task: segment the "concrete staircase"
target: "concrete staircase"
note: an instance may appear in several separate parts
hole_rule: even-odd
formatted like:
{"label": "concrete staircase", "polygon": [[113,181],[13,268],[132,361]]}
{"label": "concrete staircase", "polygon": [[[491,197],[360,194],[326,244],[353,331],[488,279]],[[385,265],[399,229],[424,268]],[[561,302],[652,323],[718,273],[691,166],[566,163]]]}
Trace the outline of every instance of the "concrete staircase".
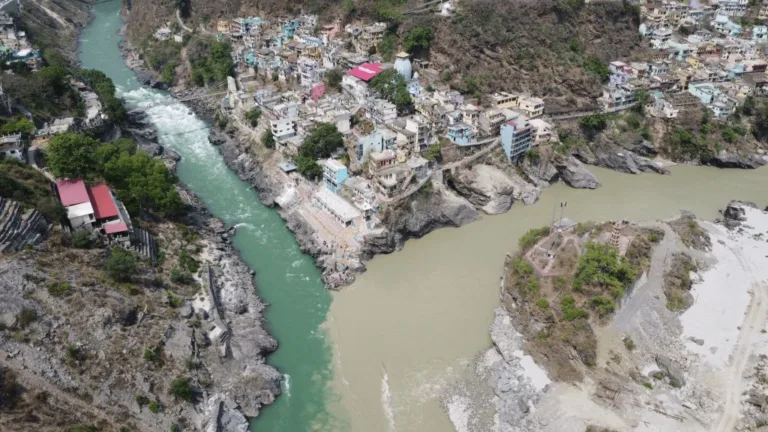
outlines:
{"label": "concrete staircase", "polygon": [[0,197],[0,253],[13,253],[21,250],[27,245],[37,244],[48,231],[48,224],[42,215],[37,210],[31,210],[24,213],[21,205],[14,201]]}
{"label": "concrete staircase", "polygon": [[157,251],[157,246],[155,241],[151,234],[145,230],[135,227],[134,228],[131,237],[131,243],[138,254],[150,259],[153,265],[157,264],[158,260]]}

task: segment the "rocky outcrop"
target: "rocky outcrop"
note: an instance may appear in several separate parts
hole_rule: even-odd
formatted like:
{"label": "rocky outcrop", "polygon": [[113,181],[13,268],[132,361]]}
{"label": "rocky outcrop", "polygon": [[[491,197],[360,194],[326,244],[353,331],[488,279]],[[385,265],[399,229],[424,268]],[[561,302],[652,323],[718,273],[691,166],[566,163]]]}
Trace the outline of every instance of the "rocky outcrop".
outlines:
{"label": "rocky outcrop", "polygon": [[734,201],[729,202],[725,209],[720,211],[722,212],[724,219],[724,225],[730,229],[739,227],[741,223],[747,220],[746,213],[746,209],[749,208],[757,209],[758,207],[755,203],[743,201],[738,201],[734,200]]}
{"label": "rocky outcrop", "polygon": [[767,163],[761,156],[753,155],[743,156],[722,151],[717,155],[707,159],[703,159],[702,161],[705,165],[709,165],[721,168],[755,169]]}
{"label": "rocky outcrop", "polygon": [[580,161],[589,165],[593,165],[602,167],[625,173],[636,174],[643,172],[653,172],[661,174],[669,174],[668,170],[659,164],[646,157],[641,156],[630,150],[625,149],[612,144],[602,144],[592,147],[584,145],[576,148],[572,153]]}
{"label": "rocky outcrop", "polygon": [[557,181],[559,177],[559,173],[551,157],[546,157],[542,156],[535,158],[525,158],[520,165],[523,172],[533,184],[540,188],[544,188],[549,186],[553,183]]}
{"label": "rocky outcrop", "polygon": [[[532,371],[527,371],[520,361],[525,342],[521,334],[515,329],[511,319],[503,307],[498,307],[495,312],[495,317],[490,329],[491,338],[496,349],[501,356],[501,360],[494,364],[490,384],[496,397],[494,401],[499,421],[499,431],[505,431],[526,430],[527,422],[526,418],[531,409],[539,400],[546,387],[539,391],[529,375]],[[538,379],[548,381],[545,374]]]}
{"label": "rocky outcrop", "polygon": [[571,187],[578,188],[595,189],[600,186],[600,183],[596,176],[586,169],[582,163],[574,157],[571,156],[566,159],[560,159],[555,162],[558,171],[562,180]]}
{"label": "rocky outcrop", "polygon": [[479,164],[467,169],[462,169],[452,179],[451,185],[464,197],[487,214],[499,214],[508,211],[511,207],[515,199],[520,199],[526,204],[532,204],[537,201],[541,190],[529,184],[518,175],[514,177],[490,165]]}
{"label": "rocky outcrop", "polygon": [[363,258],[368,259],[377,254],[390,253],[402,247],[405,241],[411,238],[419,238],[436,229],[443,227],[459,227],[479,219],[479,213],[471,203],[440,183],[432,182],[430,193],[416,193],[413,199],[395,205],[388,209],[384,217],[384,224],[387,228],[366,236],[363,246]]}

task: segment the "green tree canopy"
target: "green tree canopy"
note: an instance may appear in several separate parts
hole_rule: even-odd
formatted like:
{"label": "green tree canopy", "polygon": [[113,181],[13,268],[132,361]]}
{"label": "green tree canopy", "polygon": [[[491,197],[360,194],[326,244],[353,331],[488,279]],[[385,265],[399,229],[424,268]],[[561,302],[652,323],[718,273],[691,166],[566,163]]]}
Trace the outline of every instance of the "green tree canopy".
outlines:
{"label": "green tree canopy", "polygon": [[410,53],[418,52],[427,50],[429,48],[434,36],[432,29],[428,27],[414,27],[406,35],[404,41],[404,48]]}
{"label": "green tree canopy", "polygon": [[104,263],[104,270],[111,279],[120,282],[127,282],[131,280],[136,271],[138,260],[135,255],[120,248],[115,248],[111,250],[110,255]]}
{"label": "green tree canopy", "polygon": [[23,116],[19,116],[6,120],[0,127],[0,132],[4,135],[8,135],[13,134],[20,133],[26,138],[36,130],[35,126],[33,122],[27,118]]}
{"label": "green tree canopy", "polygon": [[252,127],[256,127],[258,126],[258,122],[262,114],[261,108],[257,107],[252,107],[246,114],[246,118]]}
{"label": "green tree canopy", "polygon": [[315,127],[304,141],[300,150],[300,155],[310,158],[314,160],[329,157],[336,150],[343,147],[344,143],[343,136],[338,130],[335,125],[327,123],[320,123]]}
{"label": "green tree canopy", "polygon": [[404,78],[394,69],[389,69],[379,74],[371,80],[370,85],[375,91],[390,102],[395,104],[400,112],[406,107],[412,103],[411,95],[407,90],[407,84]]}
{"label": "green tree canopy", "polygon": [[91,179],[100,172],[97,156],[97,151],[101,144],[100,142],[88,136],[72,133],[65,133],[56,136],[51,141],[47,149],[47,156],[48,166],[50,170],[56,178],[85,179]]}
{"label": "green tree canopy", "polygon": [[341,70],[337,68],[333,68],[327,72],[325,76],[325,80],[328,86],[333,88],[340,89],[341,87],[341,83],[343,76],[343,74]]}
{"label": "green tree canopy", "polygon": [[267,148],[272,149],[274,148],[276,143],[275,142],[274,136],[271,130],[267,129],[262,135],[261,140],[262,145],[263,145]]}
{"label": "green tree canopy", "polygon": [[103,106],[104,111],[111,120],[115,122],[119,122],[125,119],[126,113],[124,105],[124,101],[116,96],[116,89],[112,80],[99,70],[81,70],[79,74],[82,80],[91,87],[98,96]]}
{"label": "green tree canopy", "polygon": [[135,213],[145,210],[155,211],[162,216],[176,216],[183,208],[183,203],[175,187],[177,179],[159,159],[154,159],[144,152],[137,152],[132,155],[127,152],[122,152],[119,156],[106,162],[104,166],[104,177],[110,185],[116,188],[118,197],[125,205],[129,212]]}

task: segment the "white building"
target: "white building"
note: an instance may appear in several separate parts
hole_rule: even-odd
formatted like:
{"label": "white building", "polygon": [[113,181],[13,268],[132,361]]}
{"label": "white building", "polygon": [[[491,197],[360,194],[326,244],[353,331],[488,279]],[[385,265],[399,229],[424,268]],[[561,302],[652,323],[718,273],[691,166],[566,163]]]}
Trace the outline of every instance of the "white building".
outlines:
{"label": "white building", "polygon": [[533,135],[533,140],[535,145],[551,141],[554,137],[554,129],[552,125],[543,120],[539,119],[530,119],[529,124],[534,128]]}
{"label": "white building", "polygon": [[519,99],[519,108],[528,118],[532,118],[537,117],[543,115],[544,109],[544,102],[542,99],[534,97],[524,97]]}
{"label": "white building", "polygon": [[359,210],[345,200],[328,189],[324,187],[314,194],[314,203],[318,206],[326,211],[340,224],[344,226],[348,226],[352,225],[354,220],[362,216]]}
{"label": "white building", "polygon": [[0,153],[5,157],[16,159],[21,162],[25,162],[24,155],[24,146],[21,138],[21,134],[2,136],[0,139]]}

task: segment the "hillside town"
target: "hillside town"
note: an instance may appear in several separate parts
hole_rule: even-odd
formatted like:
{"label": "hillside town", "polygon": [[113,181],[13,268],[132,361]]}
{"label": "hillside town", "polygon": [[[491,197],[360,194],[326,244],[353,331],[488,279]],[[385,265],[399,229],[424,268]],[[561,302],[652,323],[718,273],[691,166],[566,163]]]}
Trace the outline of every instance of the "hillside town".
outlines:
{"label": "hillside town", "polygon": [[[426,186],[434,177],[496,151],[509,164],[517,164],[533,147],[558,142],[556,122],[588,116],[615,114],[641,103],[647,116],[674,121],[683,110],[705,106],[715,119],[726,120],[749,95],[763,93],[768,63],[763,49],[768,30],[765,25],[749,25],[740,18],[747,6],[728,3],[702,6],[695,3],[663,2],[637,5],[643,21],[638,30],[648,45],[645,62],[619,59],[594,67],[604,83],[601,97],[577,107],[549,106],[541,95],[500,92],[489,94],[463,94],[441,83],[441,75],[416,48],[397,47],[391,54],[381,52],[388,25],[382,22],[319,25],[317,16],[307,15],[278,20],[250,17],[215,21],[216,39],[231,45],[236,78],[229,78],[221,107],[241,130],[283,155],[279,166],[287,186],[276,202],[283,208],[304,216],[324,243],[338,249],[340,272],[348,265],[346,258],[359,252],[363,237],[380,229],[379,209],[405,199]],[[344,145],[318,160],[320,185],[305,180],[300,153],[305,140],[320,124],[330,124],[342,135]],[[182,39],[167,26],[155,32],[156,39]],[[449,18],[455,10],[455,3],[445,1],[437,13]],[[431,33],[423,38],[427,46]],[[760,13],[768,14],[768,5]]]}

